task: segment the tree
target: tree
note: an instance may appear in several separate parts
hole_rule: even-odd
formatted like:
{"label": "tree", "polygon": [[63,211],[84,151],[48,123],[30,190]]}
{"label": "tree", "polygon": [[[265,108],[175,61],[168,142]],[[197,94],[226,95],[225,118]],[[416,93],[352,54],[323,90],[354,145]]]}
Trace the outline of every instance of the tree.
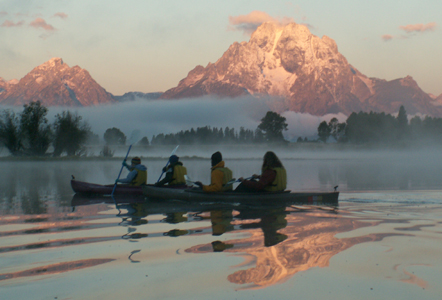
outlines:
{"label": "tree", "polygon": [[125,145],[126,141],[126,137],[124,133],[120,131],[120,129],[114,127],[106,130],[104,134],[104,139],[107,145]]}
{"label": "tree", "polygon": [[22,147],[21,143],[20,134],[20,122],[18,116],[14,115],[16,114],[10,110],[4,110],[1,117],[0,122],[0,141],[10,152],[14,156],[19,154]]}
{"label": "tree", "polygon": [[288,124],[285,122],[286,118],[282,116],[275,112],[268,111],[265,116],[265,117],[261,119],[261,123],[257,126],[264,133],[264,137],[267,142],[272,142],[285,141],[282,132],[287,129]]}
{"label": "tree", "polygon": [[149,141],[147,137],[145,135],[138,143],[138,145],[143,146],[149,146]]}
{"label": "tree", "polygon": [[23,145],[25,150],[28,154],[35,155],[44,155],[49,147],[51,140],[51,130],[50,126],[46,117],[48,110],[46,107],[42,106],[38,100],[37,102],[33,102],[24,105],[24,109],[21,115],[20,124],[20,128],[21,134],[23,138]]}
{"label": "tree", "polygon": [[407,136],[409,132],[408,119],[404,106],[400,106],[399,112],[397,118],[396,117],[397,122],[398,138],[400,140]]}
{"label": "tree", "polygon": [[63,111],[61,115],[59,114],[55,115],[54,130],[54,142],[53,140],[54,151],[53,156],[59,156],[65,151],[68,156],[75,155],[81,149],[90,134],[90,127],[86,122],[82,121],[82,117],[72,113],[68,111]]}
{"label": "tree", "polygon": [[318,132],[319,140],[320,140],[325,143],[326,143],[331,133],[331,129],[329,125],[325,122],[327,121],[324,121],[320,123],[317,130],[318,130]]}
{"label": "tree", "polygon": [[333,118],[329,121],[328,125],[330,129],[330,134],[336,141],[340,141],[344,133],[346,125],[346,123],[339,123],[337,118]]}

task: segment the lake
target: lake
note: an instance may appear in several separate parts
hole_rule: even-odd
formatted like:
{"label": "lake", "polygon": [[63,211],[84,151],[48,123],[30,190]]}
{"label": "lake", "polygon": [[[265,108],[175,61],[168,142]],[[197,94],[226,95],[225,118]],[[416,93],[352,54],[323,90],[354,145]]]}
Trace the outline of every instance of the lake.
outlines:
{"label": "lake", "polygon": [[[70,186],[71,174],[78,180],[103,184],[114,182],[121,168],[121,159],[35,160],[0,160],[0,299],[285,299],[440,299],[442,273],[442,162],[437,151],[387,151],[331,152],[313,151],[297,152],[281,150],[277,152],[288,172],[288,188],[294,191],[332,191],[337,184],[340,193],[338,206],[312,205],[293,205],[286,207],[260,207],[206,203],[190,205],[183,202],[129,201],[116,205],[111,198],[85,198],[74,195]],[[226,166],[230,167],[237,178],[259,173],[264,151],[230,151],[225,153]],[[210,179],[210,152],[195,157],[181,149],[183,153],[178,152],[191,178],[207,184]],[[149,183],[156,182],[167,159],[168,154],[150,154],[156,158],[143,157],[143,163],[148,167]],[[142,149],[134,149],[132,154],[142,155]]]}

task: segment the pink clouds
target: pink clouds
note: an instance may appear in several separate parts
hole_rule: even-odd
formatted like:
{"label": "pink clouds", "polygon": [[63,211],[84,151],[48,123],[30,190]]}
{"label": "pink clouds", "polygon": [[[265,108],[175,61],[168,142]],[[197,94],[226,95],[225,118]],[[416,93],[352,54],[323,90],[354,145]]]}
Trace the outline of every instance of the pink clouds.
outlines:
{"label": "pink clouds", "polygon": [[399,30],[400,29],[406,32],[406,34],[402,34],[401,36],[397,37],[394,36],[389,34],[382,35],[382,37],[381,37],[383,41],[389,41],[396,38],[405,39],[409,38],[416,34],[420,34],[429,31],[433,31],[437,28],[437,23],[435,22],[431,22],[427,24],[410,24],[403,26],[399,26]]}
{"label": "pink clouds", "polygon": [[384,35],[382,35],[382,39],[385,41],[389,41],[393,39],[394,37],[392,35],[386,34]]}
{"label": "pink clouds", "polygon": [[423,24],[411,24],[398,27],[402,30],[406,31],[407,33],[420,32],[430,31],[434,31],[437,25],[436,22],[432,22],[425,25]]}
{"label": "pink clouds", "polygon": [[276,18],[272,17],[266,13],[261,11],[253,11],[246,15],[233,16],[229,16],[229,20],[230,26],[233,30],[237,30],[242,31],[246,34],[249,35],[255,31],[258,26],[265,22],[273,22],[280,25],[284,25],[295,21],[291,18],[286,17],[280,18]]}
{"label": "pink clouds", "polygon": [[0,11],[0,17],[8,15],[9,14],[5,11]]}
{"label": "pink clouds", "polygon": [[41,28],[47,31],[51,31],[56,30],[52,25],[48,24],[47,24],[45,20],[41,18],[37,18],[29,24],[31,25],[29,26],[36,28]]}
{"label": "pink clouds", "polygon": [[62,19],[66,19],[68,16],[68,15],[62,12],[59,12],[53,15],[55,16],[52,17],[58,17]]}
{"label": "pink clouds", "polygon": [[12,22],[13,21],[6,20],[0,27],[21,27],[24,23],[24,21],[20,21],[16,23]]}

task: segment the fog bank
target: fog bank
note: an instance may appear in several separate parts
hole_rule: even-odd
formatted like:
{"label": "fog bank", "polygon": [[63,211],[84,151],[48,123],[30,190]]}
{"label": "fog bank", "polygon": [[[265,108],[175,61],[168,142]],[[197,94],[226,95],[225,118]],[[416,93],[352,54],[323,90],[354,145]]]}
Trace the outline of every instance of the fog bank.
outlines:
{"label": "fog bank", "polygon": [[[221,128],[230,127],[239,131],[240,127],[247,129],[255,130],[266,113],[274,104],[278,100],[270,99],[258,99],[250,97],[227,98],[202,97],[191,99],[167,100],[139,100],[111,105],[105,105],[94,107],[68,108],[50,107],[48,117],[52,123],[55,115],[67,109],[79,113],[91,126],[93,131],[102,138],[106,129],[114,127],[119,128],[128,138],[134,130],[139,130],[141,137],[146,136],[151,139],[153,135],[173,133],[194,128],[207,126]],[[347,117],[342,114],[335,115],[315,116],[308,114],[292,112],[285,112],[281,114],[287,119],[288,129],[283,135],[290,140],[299,136],[306,137],[316,136],[318,124],[324,120],[328,121],[335,116],[340,122],[344,122]]]}

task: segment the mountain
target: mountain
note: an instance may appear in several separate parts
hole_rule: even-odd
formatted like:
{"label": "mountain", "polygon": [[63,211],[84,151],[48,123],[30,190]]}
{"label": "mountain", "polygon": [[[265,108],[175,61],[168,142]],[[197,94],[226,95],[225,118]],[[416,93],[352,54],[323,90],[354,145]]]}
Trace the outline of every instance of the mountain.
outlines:
{"label": "mountain", "polygon": [[0,91],[0,104],[11,105],[22,105],[30,102],[39,100],[44,106],[92,106],[116,102],[112,94],[109,93],[96,82],[87,71],[77,66],[71,68],[60,58],[52,58],[52,59],[35,68],[19,81],[15,84],[0,82],[0,89],[3,88],[3,92]]}
{"label": "mountain", "polygon": [[177,86],[165,92],[160,98],[167,99],[214,95],[222,97],[236,97],[244,95],[252,95],[256,97],[267,97],[273,99],[273,106],[281,111],[287,110],[318,115],[341,112],[347,114],[361,110],[394,113],[403,104],[408,113],[419,113],[442,116],[442,108],[436,107],[431,103],[433,99],[419,88],[415,81],[410,77],[389,81],[373,78],[368,78],[347,62],[346,58],[339,53],[336,41],[326,36],[320,38],[310,33],[306,26],[292,23],[282,27],[272,23],[263,23],[252,35],[249,42],[233,43],[219,60],[204,67],[199,65],[189,72],[187,77],[181,80]]}
{"label": "mountain", "polygon": [[0,97],[1,99],[2,95],[6,94],[6,91],[12,87],[10,86],[14,86],[13,85],[18,83],[19,82],[15,79],[9,81],[5,81],[4,79],[0,77]]}
{"label": "mountain", "polygon": [[442,106],[442,94],[438,96],[433,99],[432,103],[437,106]]}
{"label": "mountain", "polygon": [[145,93],[139,92],[128,92],[121,96],[114,96],[114,99],[118,101],[119,102],[134,101],[140,99],[148,101],[151,100],[157,100],[162,94],[162,92]]}

